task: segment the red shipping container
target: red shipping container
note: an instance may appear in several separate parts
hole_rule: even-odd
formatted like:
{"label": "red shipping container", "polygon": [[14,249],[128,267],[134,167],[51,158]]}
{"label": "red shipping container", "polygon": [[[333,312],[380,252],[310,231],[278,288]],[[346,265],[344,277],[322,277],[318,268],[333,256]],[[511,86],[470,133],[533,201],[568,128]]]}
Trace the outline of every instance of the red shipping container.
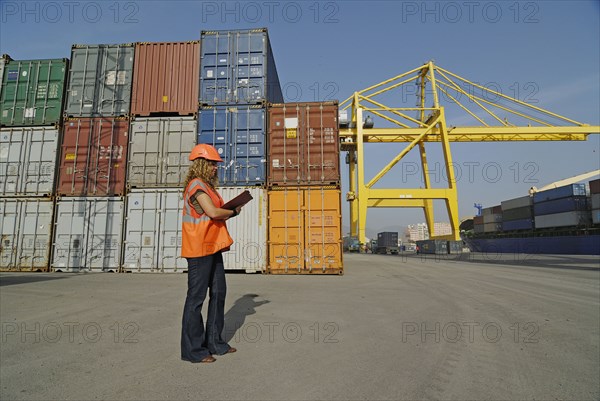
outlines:
{"label": "red shipping container", "polygon": [[200,66],[200,41],[191,42],[137,43],[135,47],[135,57],[132,89],[131,112],[135,116],[166,115],[189,115],[198,113],[199,70]]}
{"label": "red shipping container", "polygon": [[600,193],[600,179],[597,179],[589,182],[590,192],[592,194],[596,194]]}
{"label": "red shipping container", "polygon": [[269,163],[267,180],[268,186],[329,185],[339,185],[340,177],[338,111],[338,102],[308,102],[301,103],[271,104],[268,110],[268,147]]}
{"label": "red shipping container", "polygon": [[124,195],[125,190],[126,162],[128,139],[129,119],[122,117],[116,118],[86,118],[66,120],[64,125],[58,178],[57,195],[64,196],[117,196]]}

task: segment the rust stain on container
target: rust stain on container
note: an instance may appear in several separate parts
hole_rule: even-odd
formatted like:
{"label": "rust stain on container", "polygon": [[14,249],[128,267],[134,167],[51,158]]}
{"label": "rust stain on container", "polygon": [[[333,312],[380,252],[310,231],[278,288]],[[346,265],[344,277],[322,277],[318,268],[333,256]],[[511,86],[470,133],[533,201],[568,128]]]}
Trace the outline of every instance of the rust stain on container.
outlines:
{"label": "rust stain on container", "polygon": [[272,190],[268,192],[269,215],[268,220],[268,249],[269,259],[267,272],[273,274],[343,274],[342,251],[341,206],[341,191],[335,188],[315,187],[286,187],[279,190]]}
{"label": "rust stain on container", "polygon": [[269,162],[267,183],[271,186],[335,185],[339,185],[340,177],[339,148],[338,107],[337,102],[308,102],[300,103],[274,104],[269,106],[268,136]]}
{"label": "rust stain on container", "polygon": [[200,51],[200,41],[187,42],[137,43],[135,47],[135,58],[132,95],[131,113],[138,116],[165,115],[192,115],[198,112],[198,102]]}
{"label": "rust stain on container", "polygon": [[86,118],[66,120],[64,126],[58,177],[57,194],[64,196],[119,196],[124,194],[125,190],[126,162],[128,139],[129,119],[122,118]]}

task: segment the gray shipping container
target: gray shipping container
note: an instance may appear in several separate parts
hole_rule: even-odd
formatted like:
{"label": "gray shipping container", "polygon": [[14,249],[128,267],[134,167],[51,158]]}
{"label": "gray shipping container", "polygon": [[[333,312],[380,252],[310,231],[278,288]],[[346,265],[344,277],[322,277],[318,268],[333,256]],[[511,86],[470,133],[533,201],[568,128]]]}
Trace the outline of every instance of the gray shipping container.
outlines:
{"label": "gray shipping container", "polygon": [[425,254],[448,254],[448,241],[444,240],[423,240],[421,241],[417,241],[416,243],[419,248],[419,252]]}
{"label": "gray shipping container", "polygon": [[447,241],[447,250],[449,254],[461,254],[463,249],[463,241],[458,240],[460,241]]}
{"label": "gray shipping container", "polygon": [[516,198],[504,201],[501,202],[501,206],[503,211],[514,209],[527,207],[533,204],[533,197],[529,196],[524,196],[522,197]]}
{"label": "gray shipping container", "polygon": [[590,211],[573,211],[561,213],[544,215],[540,216],[535,216],[535,229],[544,228],[558,227],[579,226],[585,226],[590,225],[592,221],[592,217]]}
{"label": "gray shipping container", "polygon": [[593,224],[600,224],[600,209],[593,209],[591,212],[592,216],[592,220]]}
{"label": "gray shipping container", "polygon": [[65,110],[66,117],[125,116],[129,114],[132,88],[132,83],[134,56],[134,48],[132,44],[112,45],[100,44],[102,45],[73,45],[72,52]]}
{"label": "gray shipping container", "polygon": [[490,222],[492,223],[484,223],[483,226],[483,232],[487,233],[488,232],[497,232],[502,231],[502,223],[494,222]]}
{"label": "gray shipping container", "polygon": [[149,187],[182,187],[189,167],[189,153],[196,143],[197,131],[197,121],[192,117],[171,117],[167,118],[139,118],[131,123],[129,148],[127,186],[142,188]]}
{"label": "gray shipping container", "polygon": [[223,253],[225,270],[243,270],[247,273],[266,271],[267,259],[267,191],[258,187],[250,187],[246,188],[237,186],[239,187],[224,187],[218,188],[218,191],[226,202],[238,195],[245,190],[248,190],[254,199],[244,206],[239,216],[235,217],[226,221],[228,230],[234,241],[230,251]]}
{"label": "gray shipping container", "polygon": [[144,272],[175,273],[187,271],[187,261],[181,257],[181,226],[183,198],[183,189],[170,189],[134,189],[127,195],[126,202],[125,235],[122,270],[126,272]]}
{"label": "gray shipping container", "polygon": [[52,264],[51,268],[55,271],[105,271],[118,272],[120,264],[122,241],[122,231],[124,200],[120,197],[77,197],[69,198],[65,197],[57,200],[56,206]]}
{"label": "gray shipping container", "polygon": [[8,270],[47,271],[49,267],[54,204],[50,199],[32,198],[24,198],[16,199],[0,198],[0,233],[1,237],[0,250],[0,270]]}
{"label": "gray shipping container", "polygon": [[475,224],[473,229],[475,233],[484,233],[484,225],[482,224]]}
{"label": "gray shipping container", "polygon": [[57,154],[59,133],[57,129],[48,127],[21,127],[19,128],[1,128],[0,133],[0,196],[49,196],[54,194],[56,173]]}
{"label": "gray shipping container", "polygon": [[495,223],[501,222],[502,220],[502,214],[484,214],[483,216],[483,220],[484,224]]}
{"label": "gray shipping container", "polygon": [[600,193],[596,193],[598,194],[592,194],[591,197],[591,209],[600,209]]}
{"label": "gray shipping container", "polygon": [[526,206],[514,208],[503,211],[502,217],[502,221],[509,221],[520,220],[534,217],[533,216],[533,209],[531,205]]}

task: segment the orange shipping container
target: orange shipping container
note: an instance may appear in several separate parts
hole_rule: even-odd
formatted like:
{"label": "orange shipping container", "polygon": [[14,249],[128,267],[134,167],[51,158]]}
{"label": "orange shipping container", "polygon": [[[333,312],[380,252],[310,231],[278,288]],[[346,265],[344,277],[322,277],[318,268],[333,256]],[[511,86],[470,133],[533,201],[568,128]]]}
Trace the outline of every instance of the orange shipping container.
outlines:
{"label": "orange shipping container", "polygon": [[118,118],[83,118],[66,120],[64,124],[58,177],[57,194],[64,196],[119,196],[124,194],[125,190],[126,160],[128,145],[128,138],[129,120],[123,117]]}
{"label": "orange shipping container", "polygon": [[135,47],[135,58],[131,107],[131,114],[139,116],[162,115],[166,113],[172,115],[185,115],[196,114],[198,109],[200,47],[200,41],[191,42],[137,43]]}
{"label": "orange shipping container", "polygon": [[337,102],[307,102],[301,103],[274,104],[269,106],[268,113],[269,118],[268,129],[269,164],[267,181],[270,186],[336,185],[340,182],[338,107]]}
{"label": "orange shipping container", "polygon": [[273,274],[343,274],[342,251],[341,206],[341,190],[324,187],[285,187],[278,190],[268,191],[269,216],[268,235],[268,249],[269,259],[267,272]]}

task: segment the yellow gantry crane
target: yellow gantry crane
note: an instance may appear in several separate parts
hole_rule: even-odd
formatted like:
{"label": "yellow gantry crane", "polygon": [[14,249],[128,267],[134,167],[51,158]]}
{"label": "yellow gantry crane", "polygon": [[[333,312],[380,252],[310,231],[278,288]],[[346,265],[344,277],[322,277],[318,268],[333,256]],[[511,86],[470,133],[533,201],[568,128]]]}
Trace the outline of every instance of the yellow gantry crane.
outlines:
{"label": "yellow gantry crane", "polygon": [[[346,159],[349,169],[350,185],[346,200],[350,202],[350,222],[351,236],[357,236],[361,243],[365,243],[367,209],[375,207],[395,208],[406,207],[423,209],[431,238],[459,240],[458,196],[449,142],[549,141],[585,141],[588,135],[600,133],[600,126],[590,126],[567,118],[505,95],[463,78],[430,62],[421,66],[355,93],[339,105],[341,114],[350,112],[346,124],[340,119],[341,150],[348,152]],[[374,188],[372,187],[415,147],[419,150],[422,168],[424,188]],[[406,147],[369,181],[365,179],[364,143],[408,143]],[[447,186],[443,188],[433,188],[428,169],[428,162],[425,147],[426,142],[441,142],[444,158]],[[440,97],[459,107],[481,125],[474,127],[448,127],[444,107],[440,105]],[[452,235],[435,237],[433,200],[444,200],[452,229]],[[408,85],[416,85],[415,96],[415,107],[390,107],[383,103]],[[392,128],[374,128],[371,118],[363,119],[367,112],[391,123]],[[509,118],[519,121],[520,125],[509,122]],[[431,98],[432,104],[427,108],[427,101]],[[504,112],[504,119],[498,116],[499,112]]]}

